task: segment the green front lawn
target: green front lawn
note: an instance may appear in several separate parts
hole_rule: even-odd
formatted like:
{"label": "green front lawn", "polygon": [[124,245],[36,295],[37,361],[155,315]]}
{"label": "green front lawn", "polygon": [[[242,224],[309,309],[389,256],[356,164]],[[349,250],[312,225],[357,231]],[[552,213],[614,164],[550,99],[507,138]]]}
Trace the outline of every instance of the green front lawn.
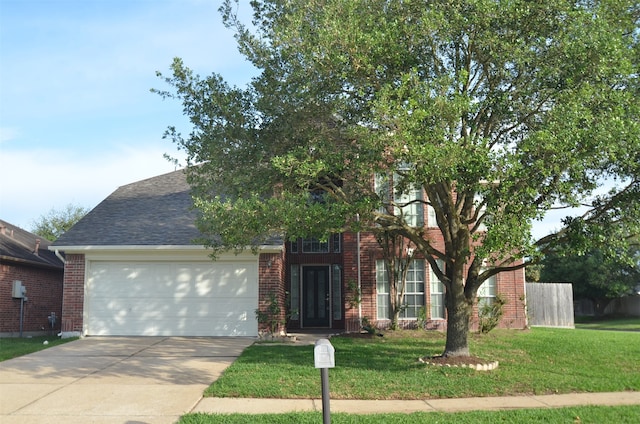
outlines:
{"label": "green front lawn", "polygon": [[[331,422],[335,424],[427,424],[431,423],[466,424],[523,423],[560,424],[603,423],[630,424],[636,424],[640,415],[640,406],[621,406],[617,407],[597,406],[576,407],[551,409],[528,409],[497,411],[479,411],[459,413],[446,413],[432,412],[405,414],[382,414],[360,415],[337,413],[331,415]],[[270,414],[257,415],[241,414],[189,414],[182,417],[177,424],[212,424],[216,423],[235,424],[313,424],[322,422],[322,412],[307,412],[305,413]]]}
{"label": "green front lawn", "polygon": [[[531,330],[497,330],[487,335],[470,335],[470,346],[472,353],[485,359],[499,361],[499,368],[488,373],[459,368],[441,368],[420,363],[417,358],[427,355],[438,355],[443,351],[445,336],[440,332],[401,331],[370,339],[335,337],[331,339],[336,351],[336,367],[329,371],[331,395],[332,399],[418,399],[582,392],[596,392],[640,390],[640,333],[626,332],[535,328]],[[257,344],[248,348],[224,374],[206,390],[205,396],[279,398],[320,398],[319,371],[314,368],[313,346]]]}
{"label": "green front lawn", "polygon": [[[55,336],[37,336],[39,337],[23,338],[0,338],[0,361],[6,360],[42,350],[51,347],[69,342],[78,339],[76,338],[71,338],[61,339]],[[45,341],[49,341],[47,345],[44,344]]]}
{"label": "green front lawn", "polygon": [[578,329],[590,329],[607,330],[630,331],[640,331],[640,317],[616,318],[610,318],[608,317],[604,318],[582,317],[580,318],[576,318],[575,327]]}

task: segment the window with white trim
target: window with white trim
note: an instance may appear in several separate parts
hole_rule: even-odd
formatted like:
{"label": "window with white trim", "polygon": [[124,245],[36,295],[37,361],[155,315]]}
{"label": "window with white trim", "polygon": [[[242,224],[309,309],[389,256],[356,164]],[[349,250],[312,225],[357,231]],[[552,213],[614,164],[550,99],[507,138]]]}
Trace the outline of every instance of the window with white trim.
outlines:
{"label": "window with white trim", "polygon": [[478,301],[478,308],[481,309],[483,305],[490,305],[494,303],[497,292],[496,276],[494,275],[489,278],[490,279],[485,280],[479,288],[477,293]]}
{"label": "window with white trim", "polygon": [[427,205],[427,226],[430,228],[437,228],[438,226],[435,210],[432,205]]}
{"label": "window with white trim", "polygon": [[[430,305],[431,319],[445,319],[445,288],[443,283],[437,277],[431,266],[429,267],[430,273]],[[439,266],[442,270],[444,266],[442,260],[437,260]]]}
{"label": "window with white trim", "polygon": [[[392,200],[397,204],[404,205],[399,207],[394,207],[394,214],[403,216],[406,223],[413,227],[420,227],[424,225],[424,209],[423,192],[421,186],[413,186],[409,188],[403,193],[398,192],[395,188],[397,188],[397,183],[402,178],[397,174],[393,174],[393,181],[394,187],[393,198],[391,200],[390,179],[388,175],[381,174],[377,174],[374,183],[374,189],[384,204],[388,203]],[[378,212],[387,213],[387,210],[382,206]]]}
{"label": "window with white trim", "polygon": [[[480,195],[475,195],[474,198],[474,207],[477,209],[478,206],[482,204],[484,200],[482,196]],[[485,223],[486,219],[486,216],[484,221],[478,226],[478,231],[482,232],[486,232],[487,231],[487,227]],[[482,206],[480,209],[479,213],[479,217],[485,214],[486,214],[486,206]]]}
{"label": "window with white trim", "polygon": [[376,263],[376,282],[377,304],[377,319],[390,319],[390,309],[389,282],[387,268],[383,260],[378,260]]}
{"label": "window with white trim", "polygon": [[[404,308],[400,314],[400,319],[417,319],[420,310],[425,304],[425,275],[424,260],[420,259],[413,259],[410,264],[407,274],[404,301]],[[377,309],[378,319],[390,319],[390,296],[388,272],[385,260],[376,260],[376,267]]]}
{"label": "window with white trim", "polygon": [[412,186],[406,193],[395,193],[397,203],[405,205],[400,208],[398,208],[396,213],[403,216],[406,223],[413,227],[420,227],[424,225],[423,216],[423,199],[421,187]]}

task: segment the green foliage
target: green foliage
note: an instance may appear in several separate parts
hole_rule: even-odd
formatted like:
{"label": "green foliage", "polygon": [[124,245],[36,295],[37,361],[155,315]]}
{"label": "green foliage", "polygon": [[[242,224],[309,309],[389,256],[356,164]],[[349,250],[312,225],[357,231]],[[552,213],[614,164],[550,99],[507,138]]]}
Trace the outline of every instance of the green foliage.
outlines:
{"label": "green foliage", "polygon": [[[187,155],[189,179],[202,217],[198,226],[207,236],[207,244],[217,250],[239,250],[260,244],[274,235],[320,237],[346,230],[391,230],[407,238],[428,261],[452,298],[448,319],[466,323],[478,287],[493,275],[519,267],[521,257],[533,258],[560,244],[580,253],[595,247],[622,251],[628,239],[615,236],[622,227],[632,235],[640,231],[640,107],[638,9],[636,1],[543,2],[478,0],[417,2],[378,0],[269,0],[250,2],[254,10],[252,27],[238,20],[234,0],[226,0],[221,7],[224,24],[235,31],[239,49],[261,73],[246,88],[230,87],[219,74],[201,78],[176,58],[171,67],[171,76],[164,78],[173,91],[157,91],[161,96],[180,100],[194,128],[185,138],[171,126],[166,133]],[[370,177],[376,174],[397,175],[397,194],[406,194],[413,185],[427,193],[422,205],[433,207],[445,244],[437,244],[425,229],[411,227],[397,211],[407,205],[376,193]],[[582,215],[570,218],[557,232],[539,240],[531,240],[531,224],[553,207],[586,206]],[[451,337],[452,343],[466,340],[467,327],[451,324],[448,331],[462,331],[465,337]],[[466,342],[445,349],[464,351]],[[612,183],[610,192],[602,192],[605,182]],[[445,266],[440,270],[434,258],[440,258]]]}
{"label": "green foliage", "polygon": [[498,294],[492,300],[492,302],[482,303],[479,307],[479,333],[485,334],[496,328],[504,312],[504,305],[507,303],[505,298],[502,295]]}
{"label": "green foliage", "polygon": [[526,267],[525,272],[525,280],[528,282],[539,282],[541,274],[542,266],[540,263],[536,263],[530,265]]}
{"label": "green foliage", "polygon": [[574,299],[588,298],[596,301],[596,304],[602,306],[595,311],[600,314],[606,306],[609,300],[631,294],[634,289],[640,282],[640,246],[632,245],[624,252],[611,256],[599,249],[593,249],[581,255],[571,254],[560,252],[551,252],[547,254],[542,262],[543,268],[541,274],[541,281],[548,282],[572,282]]}
{"label": "green foliage", "polygon": [[81,219],[89,212],[88,208],[68,204],[65,208],[61,210],[51,209],[47,215],[42,215],[35,221],[31,224],[30,232],[41,236],[50,241],[54,241]]}
{"label": "green foliage", "polygon": [[358,308],[362,301],[362,291],[355,280],[350,280],[346,282],[347,292],[347,301],[350,308],[353,309]]}
{"label": "green foliage", "polygon": [[426,326],[428,321],[427,315],[427,311],[426,307],[422,306],[418,311],[417,322],[417,327],[420,329],[426,330]]}
{"label": "green foliage", "polygon": [[258,308],[254,310],[258,323],[267,325],[268,330],[272,337],[277,334],[281,326],[286,325],[286,320],[283,316],[279,300],[276,292],[270,292],[267,299],[266,312]]}
{"label": "green foliage", "polygon": [[375,326],[371,323],[369,319],[366,316],[362,318],[362,322],[361,327],[362,325],[362,330],[366,331],[369,334],[375,334],[377,330]]}

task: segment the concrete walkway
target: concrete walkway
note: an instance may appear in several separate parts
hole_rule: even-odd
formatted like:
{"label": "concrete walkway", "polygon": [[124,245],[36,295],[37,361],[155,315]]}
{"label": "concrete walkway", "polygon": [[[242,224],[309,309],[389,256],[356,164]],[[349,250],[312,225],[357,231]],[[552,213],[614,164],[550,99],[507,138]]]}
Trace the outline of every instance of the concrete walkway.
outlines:
{"label": "concrete walkway", "polygon": [[[397,413],[432,412],[458,412],[478,410],[499,410],[525,408],[552,408],[587,405],[640,405],[640,392],[616,392],[612,393],[590,393],[532,396],[488,397],[472,398],[417,400],[330,400],[330,411],[356,414]],[[312,411],[322,411],[322,399],[249,399],[227,398],[203,398],[195,407],[192,412],[213,413],[238,413],[255,414]]]}
{"label": "concrete walkway", "polygon": [[110,337],[89,337],[0,363],[0,423],[5,424],[58,423],[73,424],[99,423],[104,424],[168,424],[176,422],[180,416],[190,411],[200,401],[203,392],[255,339],[248,338]]}

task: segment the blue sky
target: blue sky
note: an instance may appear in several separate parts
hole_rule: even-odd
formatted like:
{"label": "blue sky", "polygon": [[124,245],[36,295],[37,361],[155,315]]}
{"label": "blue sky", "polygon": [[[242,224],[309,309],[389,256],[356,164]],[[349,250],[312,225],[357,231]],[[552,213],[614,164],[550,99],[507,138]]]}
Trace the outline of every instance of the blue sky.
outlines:
{"label": "blue sky", "polygon": [[[163,81],[155,75],[156,70],[168,74],[173,57],[181,57],[186,65],[201,75],[220,73],[232,85],[244,86],[257,71],[238,53],[232,32],[223,26],[218,9],[221,1],[206,0],[0,0],[0,219],[29,230],[33,222],[53,209],[62,210],[69,204],[91,209],[120,186],[174,170],[174,166],[163,158],[163,154],[178,155],[174,145],[161,137],[167,126],[174,125],[185,134],[190,129],[178,102],[165,100],[150,92],[150,88],[167,89]],[[557,225],[559,213],[536,226],[536,234],[541,235]],[[249,17],[251,10],[244,0],[239,14]]]}
{"label": "blue sky", "polygon": [[119,186],[174,170],[174,166],[163,158],[163,154],[178,155],[174,145],[161,137],[167,125],[175,125],[187,132],[189,128],[177,101],[168,101],[150,92],[151,88],[168,89],[155,72],[169,73],[169,67],[174,57],[182,57],[187,65],[201,75],[220,73],[232,84],[244,86],[256,72],[237,51],[232,32],[223,26],[218,11],[220,1],[188,0],[0,0],[0,218],[26,229],[38,218],[53,209],[61,210],[69,204],[92,208]]}

